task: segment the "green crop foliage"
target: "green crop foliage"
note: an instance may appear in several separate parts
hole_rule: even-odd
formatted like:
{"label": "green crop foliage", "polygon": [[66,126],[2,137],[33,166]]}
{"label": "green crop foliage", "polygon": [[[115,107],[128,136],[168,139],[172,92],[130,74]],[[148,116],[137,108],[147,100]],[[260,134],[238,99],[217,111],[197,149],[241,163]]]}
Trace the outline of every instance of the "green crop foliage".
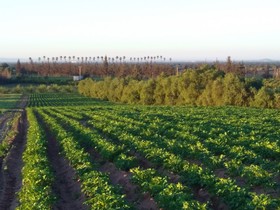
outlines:
{"label": "green crop foliage", "polygon": [[[127,105],[106,103],[74,95],[72,100],[71,95],[49,94],[33,94],[31,98],[30,106],[38,106],[42,108],[33,108],[47,125],[60,144],[61,154],[65,156],[75,170],[82,186],[82,190],[87,197],[86,203],[94,209],[113,209],[132,208],[118,187],[110,183],[110,179],[106,174],[98,172],[96,165],[111,162],[120,170],[124,170],[132,182],[137,185],[142,193],[148,192],[156,202],[159,208],[168,209],[212,209],[212,199],[217,198],[230,209],[244,210],[263,209],[277,209],[280,205],[279,193],[280,151],[279,139],[280,111],[271,109],[242,108],[232,107],[184,107]],[[209,194],[209,199],[204,202],[198,202],[191,189],[205,189]],[[99,162],[95,164],[90,154],[98,154]],[[168,176],[179,176],[175,182]],[[161,174],[162,170],[167,174]],[[226,99],[230,101],[230,96]],[[261,188],[261,192],[256,191]]]}

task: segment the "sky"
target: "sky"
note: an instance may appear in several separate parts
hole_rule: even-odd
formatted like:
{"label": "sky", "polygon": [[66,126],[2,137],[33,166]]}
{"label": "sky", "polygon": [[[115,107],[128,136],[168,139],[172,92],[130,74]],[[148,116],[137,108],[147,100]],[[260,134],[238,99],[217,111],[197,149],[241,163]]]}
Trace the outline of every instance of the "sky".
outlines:
{"label": "sky", "polygon": [[160,0],[52,0],[1,0],[0,19],[1,28],[0,33],[0,58],[29,58],[67,56],[124,56],[128,57],[161,56],[175,60],[226,60],[227,56],[231,56],[233,60],[247,60],[268,58],[280,60],[280,0]]}

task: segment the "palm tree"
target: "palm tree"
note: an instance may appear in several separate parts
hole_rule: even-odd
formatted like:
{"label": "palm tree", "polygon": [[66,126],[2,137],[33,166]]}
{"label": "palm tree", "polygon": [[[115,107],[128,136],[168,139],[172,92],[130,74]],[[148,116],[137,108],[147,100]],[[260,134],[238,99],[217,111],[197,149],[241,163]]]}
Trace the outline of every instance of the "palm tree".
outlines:
{"label": "palm tree", "polygon": [[41,57],[38,57],[38,63],[40,63],[41,59]]}
{"label": "palm tree", "polygon": [[43,56],[44,61],[45,63],[46,56]]}

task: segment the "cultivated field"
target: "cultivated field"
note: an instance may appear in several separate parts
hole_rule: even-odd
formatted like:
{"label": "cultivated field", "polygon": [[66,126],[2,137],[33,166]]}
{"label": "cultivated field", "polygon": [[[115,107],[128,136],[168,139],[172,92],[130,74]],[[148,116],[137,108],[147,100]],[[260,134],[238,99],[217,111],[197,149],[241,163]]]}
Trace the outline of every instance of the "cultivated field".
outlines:
{"label": "cultivated field", "polygon": [[21,100],[27,102],[27,108],[24,109],[25,102],[19,103],[23,108],[21,112],[15,112],[11,118],[11,126],[5,129],[12,134],[9,142],[1,135],[2,143],[8,142],[1,157],[2,166],[0,187],[1,191],[0,202],[2,209],[16,208],[23,209],[215,209],[280,209],[280,129],[280,110],[225,107],[181,107],[159,106],[134,106],[109,103],[87,98],[74,94],[32,94],[27,98],[22,96]]}

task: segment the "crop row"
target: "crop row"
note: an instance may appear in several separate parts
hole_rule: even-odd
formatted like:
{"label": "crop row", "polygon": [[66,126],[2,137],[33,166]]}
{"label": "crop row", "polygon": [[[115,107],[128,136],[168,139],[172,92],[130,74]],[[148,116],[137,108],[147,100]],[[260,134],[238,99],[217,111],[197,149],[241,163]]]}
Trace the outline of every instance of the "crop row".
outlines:
{"label": "crop row", "polygon": [[130,209],[130,206],[123,200],[124,196],[117,193],[117,189],[110,185],[108,176],[96,170],[94,166],[91,161],[90,155],[84,151],[73,137],[68,131],[64,130],[62,126],[55,120],[53,118],[39,110],[38,112],[48,126],[52,130],[53,134],[58,141],[61,146],[63,155],[69,160],[70,164],[74,169],[78,178],[81,183],[82,192],[87,196],[86,203],[92,209]]}
{"label": "crop row", "polygon": [[231,208],[240,209],[250,209],[258,207],[265,207],[271,209],[275,206],[277,201],[263,194],[259,196],[254,193],[248,192],[245,188],[241,188],[235,184],[234,180],[227,178],[217,178],[212,172],[197,165],[191,164],[179,156],[168,151],[164,148],[158,146],[159,144],[156,139],[150,141],[143,138],[136,133],[127,132],[125,127],[120,126],[118,121],[106,120],[106,117],[98,116],[97,114],[93,115],[90,111],[87,116],[92,118],[92,125],[113,139],[116,139],[128,148],[136,150],[142,154],[155,164],[164,167],[172,172],[180,174],[187,183],[191,185],[200,185],[204,186],[212,193],[222,198]]}
{"label": "crop row", "polygon": [[21,94],[0,94],[0,112],[2,108],[3,109],[8,109],[15,108],[19,100],[20,100]]}
{"label": "crop row", "polygon": [[[175,154],[188,159],[192,158],[200,160],[205,167],[213,169],[217,169],[224,167],[228,169],[228,173],[233,176],[241,176],[246,178],[249,186],[256,184],[259,185],[267,185],[272,186],[276,184],[272,181],[273,174],[266,171],[261,167],[268,168],[274,171],[274,176],[277,176],[279,169],[276,167],[271,169],[271,162],[263,160],[264,159],[251,151],[244,149],[242,150],[237,147],[232,146],[229,152],[219,153],[219,155],[215,155],[210,145],[207,145],[196,136],[192,134],[181,131],[181,132],[171,129],[161,135],[160,129],[164,128],[168,130],[163,123],[143,123],[142,118],[140,122],[129,118],[125,118],[119,115],[113,115],[109,112],[103,112],[101,117],[106,119],[109,124],[110,120],[118,122],[119,129],[124,129],[128,132],[136,135],[153,142],[157,142],[158,147],[162,147]],[[243,159],[249,160],[252,154],[251,160],[253,161],[253,157],[259,159],[260,165],[253,164],[254,162],[248,165],[244,165]],[[95,116],[96,112],[89,113],[90,116]],[[168,132],[168,135],[165,134]]]}
{"label": "crop row", "polygon": [[38,94],[40,93],[35,93],[30,95],[29,99],[28,104],[29,107],[33,107],[52,106],[72,106],[91,105],[102,104],[106,104],[108,103],[104,102],[85,97],[77,94],[71,94],[55,93],[57,94],[49,93],[44,93]]}
{"label": "crop row", "polygon": [[[121,130],[134,134],[157,144],[158,147],[162,147],[175,154],[183,158],[192,159],[190,158],[198,159],[204,167],[212,169],[219,169],[222,167],[228,169],[228,174],[232,176],[240,176],[246,178],[248,186],[263,185],[266,187],[273,187],[277,184],[273,181],[273,177],[278,175],[279,167],[270,168],[272,163],[264,160],[260,156],[261,165],[257,165],[252,163],[248,165],[244,165],[243,159],[249,160],[248,153],[242,154],[243,150],[232,149],[230,153],[223,153],[217,156],[213,152],[211,149],[211,144],[208,148],[200,141],[198,137],[192,134],[176,131],[174,128],[168,129],[164,123],[159,123],[157,124],[152,122],[146,123],[140,118],[142,122],[130,118],[124,117],[119,114],[111,114],[110,110],[102,110],[102,114],[95,110],[96,111],[88,112],[89,116],[94,118],[94,120],[99,120],[100,117],[102,121],[107,119],[107,123],[113,123],[117,121],[117,127]],[[81,119],[78,114],[65,111],[64,114],[74,117],[77,119]],[[265,171],[262,167],[268,168],[272,171],[274,171],[274,176],[272,173]],[[165,128],[165,133],[161,132],[162,127]],[[254,158],[258,157],[255,153]],[[249,154],[253,154],[253,152],[249,153]],[[95,114],[98,113],[98,116]]]}
{"label": "crop row", "polygon": [[132,174],[132,180],[139,184],[143,192],[148,191],[154,196],[160,207],[168,209],[182,209],[186,208],[199,209],[205,209],[206,204],[202,204],[192,199],[190,189],[178,183],[177,184],[169,183],[167,178],[155,174],[152,169],[144,170],[137,168],[132,168],[137,165],[137,161],[134,156],[130,156],[129,151],[125,149],[123,145],[116,145],[99,135],[97,131],[84,127],[80,123],[76,121],[59,114],[53,110],[44,111],[50,116],[54,116],[54,120],[58,120],[60,124],[61,124],[67,127],[68,133],[71,133],[75,139],[80,140],[81,145],[86,148],[95,148],[102,156],[106,160],[113,161],[118,168],[125,170],[130,170]]}
{"label": "crop row", "polygon": [[16,209],[50,209],[55,200],[55,196],[53,195],[51,187],[54,179],[53,173],[50,167],[50,163],[47,157],[46,145],[47,145],[46,137],[33,112],[29,109],[27,112],[27,117],[29,122],[29,126],[27,134],[27,141],[26,148],[23,154],[23,161],[24,165],[22,169],[22,187],[18,193],[20,205]]}

